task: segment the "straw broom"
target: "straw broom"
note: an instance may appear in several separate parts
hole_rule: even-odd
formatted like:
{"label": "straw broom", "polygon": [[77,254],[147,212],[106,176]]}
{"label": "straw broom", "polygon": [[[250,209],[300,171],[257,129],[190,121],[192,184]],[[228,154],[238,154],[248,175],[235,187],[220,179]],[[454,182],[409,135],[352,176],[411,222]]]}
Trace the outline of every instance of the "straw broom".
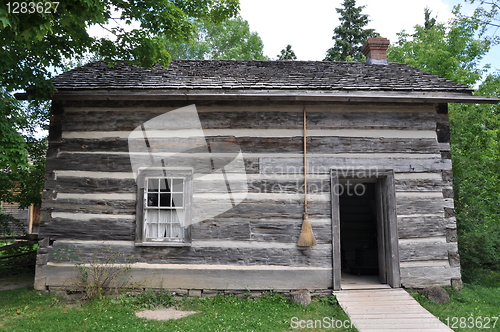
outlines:
{"label": "straw broom", "polygon": [[306,124],[307,120],[306,109],[304,106],[303,112],[303,116],[304,146],[304,218],[301,230],[297,242],[297,246],[302,247],[311,247],[317,245],[316,241],[310,222],[308,218],[308,208],[307,185],[307,131]]}

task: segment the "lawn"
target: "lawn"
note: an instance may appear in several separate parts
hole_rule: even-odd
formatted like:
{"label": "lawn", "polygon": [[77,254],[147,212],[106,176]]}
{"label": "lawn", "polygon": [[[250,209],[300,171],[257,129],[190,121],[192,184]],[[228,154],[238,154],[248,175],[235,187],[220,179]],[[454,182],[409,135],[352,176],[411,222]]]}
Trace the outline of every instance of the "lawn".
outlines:
{"label": "lawn", "polygon": [[[310,305],[305,307],[299,304],[289,302],[288,298],[277,294],[269,294],[256,299],[242,299],[234,296],[220,295],[213,298],[186,298],[174,299],[169,293],[148,291],[140,296],[123,296],[113,299],[105,298],[100,300],[85,302],[70,301],[53,295],[37,292],[29,288],[0,292],[0,331],[14,332],[19,331],[88,331],[201,331],[205,332],[214,331],[331,331],[335,320],[346,321],[348,318],[332,297],[314,300]],[[178,320],[160,321],[148,320],[136,317],[135,311],[154,308],[158,306],[173,306],[179,309],[198,311],[198,313]],[[355,328],[335,328],[336,331],[356,331]],[[315,324],[317,328],[309,328]],[[301,325],[306,328],[300,330]]]}
{"label": "lawn", "polygon": [[[64,299],[55,295],[35,291],[31,288],[0,291],[0,331],[16,332],[27,331],[70,331],[74,332],[109,331],[265,331],[356,331],[355,328],[335,328],[335,322],[339,323],[349,320],[333,297],[316,299],[308,306],[290,303],[287,297],[278,294],[270,293],[257,299],[244,299],[228,295],[218,295],[212,298],[199,298],[176,297],[167,292],[159,292],[147,291],[140,295],[124,295],[92,301],[80,301]],[[422,305],[455,331],[500,331],[500,323],[497,319],[500,315],[500,273],[481,271],[473,283],[467,283],[461,291],[449,289],[450,302],[443,305],[435,304],[416,292],[411,293]],[[183,310],[197,311],[198,313],[178,320],[156,321],[137,317],[134,312],[146,309],[152,309],[159,307],[172,307]]]}
{"label": "lawn", "polygon": [[412,293],[419,303],[455,331],[500,331],[500,273],[491,271],[477,271],[477,276],[473,283],[466,283],[461,291],[447,289],[450,296],[450,300],[447,304],[441,305],[432,302],[423,296],[417,293]]}

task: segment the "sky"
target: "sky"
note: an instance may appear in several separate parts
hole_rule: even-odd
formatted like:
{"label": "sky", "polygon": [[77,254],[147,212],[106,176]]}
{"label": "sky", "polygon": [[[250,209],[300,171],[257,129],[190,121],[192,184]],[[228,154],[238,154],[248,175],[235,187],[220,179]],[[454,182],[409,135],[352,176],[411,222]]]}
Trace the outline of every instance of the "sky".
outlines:
{"label": "sky", "polygon": [[[249,22],[251,31],[257,32],[263,41],[264,47],[264,54],[272,59],[276,59],[281,50],[290,44],[296,55],[298,60],[323,60],[326,50],[333,46],[332,36],[334,28],[339,25],[338,14],[334,9],[342,7],[342,0],[240,0],[241,9],[240,16]],[[397,41],[397,33],[403,30],[411,33],[415,24],[424,24],[424,8],[428,6],[439,22],[446,22],[453,17],[452,12],[453,6],[464,1],[453,0],[356,0],[357,6],[366,6],[362,13],[369,15],[370,22],[367,27],[375,29],[381,36],[387,38],[393,43]],[[489,52],[482,64],[491,63],[493,68],[500,69],[500,45]],[[471,13],[474,7],[470,5],[463,7],[463,13]]]}

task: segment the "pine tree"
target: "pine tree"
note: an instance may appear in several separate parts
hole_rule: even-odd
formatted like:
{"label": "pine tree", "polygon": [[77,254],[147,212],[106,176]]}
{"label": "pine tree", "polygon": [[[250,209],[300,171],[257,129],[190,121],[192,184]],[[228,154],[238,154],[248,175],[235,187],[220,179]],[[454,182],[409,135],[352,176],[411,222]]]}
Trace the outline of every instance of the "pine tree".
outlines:
{"label": "pine tree", "polygon": [[336,8],[336,12],[340,14],[340,25],[334,29],[334,33],[332,38],[335,42],[334,46],[327,50],[324,61],[362,61],[363,59],[361,48],[368,38],[378,36],[374,29],[363,29],[369,23],[368,15],[360,13],[366,7],[363,6],[356,7],[356,0],[344,0],[343,4],[343,8]]}
{"label": "pine tree", "polygon": [[278,57],[278,60],[296,60],[297,58],[294,52],[291,47],[292,46],[288,44],[285,49],[282,49],[280,54],[276,57]]}

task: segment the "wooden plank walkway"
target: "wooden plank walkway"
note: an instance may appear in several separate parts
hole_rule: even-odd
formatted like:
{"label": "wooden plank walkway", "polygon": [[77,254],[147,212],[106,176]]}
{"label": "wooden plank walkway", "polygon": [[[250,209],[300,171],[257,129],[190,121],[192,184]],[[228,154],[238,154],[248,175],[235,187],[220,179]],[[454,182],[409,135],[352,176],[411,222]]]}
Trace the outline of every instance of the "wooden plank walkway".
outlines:
{"label": "wooden plank walkway", "polygon": [[333,293],[355,327],[361,332],[403,331],[418,332],[416,331],[429,332],[452,332],[454,331],[425,309],[412,297],[403,289],[399,288],[391,288],[389,289],[376,289],[348,290],[334,291]]}
{"label": "wooden plank walkway", "polygon": [[350,290],[373,289],[392,289],[389,285],[385,284],[381,284],[377,276],[373,275],[363,275],[359,276],[345,273],[343,273],[341,279],[341,290]]}

